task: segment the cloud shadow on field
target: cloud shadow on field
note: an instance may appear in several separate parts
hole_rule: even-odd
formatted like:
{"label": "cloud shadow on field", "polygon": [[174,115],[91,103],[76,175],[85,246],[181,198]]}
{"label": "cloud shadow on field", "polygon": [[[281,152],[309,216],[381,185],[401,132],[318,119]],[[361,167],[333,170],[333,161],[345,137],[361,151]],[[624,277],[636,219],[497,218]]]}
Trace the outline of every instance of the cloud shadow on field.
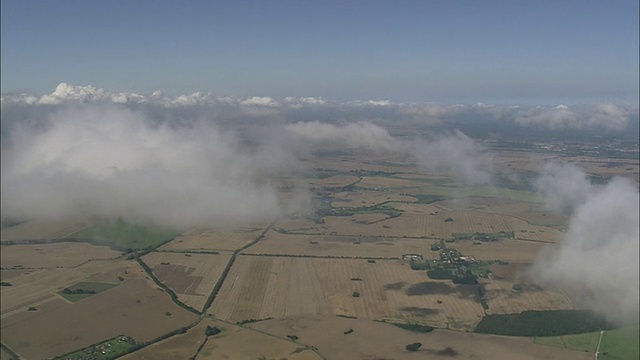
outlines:
{"label": "cloud shadow on field", "polygon": [[415,307],[402,307],[404,308],[399,308],[400,311],[413,313],[412,314],[412,315],[419,316],[423,317],[440,313],[440,310],[436,309],[429,308]]}
{"label": "cloud shadow on field", "polygon": [[459,353],[451,347],[447,347],[441,350],[425,349],[428,352],[435,355],[443,356],[454,357],[458,356]]}
{"label": "cloud shadow on field", "polygon": [[397,283],[393,283],[385,284],[383,287],[384,290],[402,290],[402,288],[408,283],[404,282],[395,282]]}
{"label": "cloud shadow on field", "polygon": [[406,289],[405,293],[410,296],[416,296],[432,294],[445,295],[456,295],[461,298],[477,298],[478,290],[478,285],[450,285],[439,282],[422,282],[413,284]]}

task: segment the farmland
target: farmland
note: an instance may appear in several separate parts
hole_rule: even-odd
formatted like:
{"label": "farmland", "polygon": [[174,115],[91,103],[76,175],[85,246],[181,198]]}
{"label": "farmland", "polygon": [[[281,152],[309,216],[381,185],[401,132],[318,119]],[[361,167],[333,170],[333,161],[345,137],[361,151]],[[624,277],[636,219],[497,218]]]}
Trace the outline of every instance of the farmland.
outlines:
{"label": "farmland", "polygon": [[209,296],[230,258],[231,254],[223,254],[219,255],[213,254],[156,252],[152,252],[142,257],[142,260],[152,269],[155,276],[163,283],[173,290],[177,295],[179,300],[187,305],[199,310],[202,310]]}
{"label": "farmland", "polygon": [[189,251],[196,252],[221,250],[222,251],[232,251],[245,245],[254,240],[267,228],[268,224],[252,224],[248,226],[230,227],[199,227],[190,229],[179,235],[172,241],[160,247],[159,250],[174,251]]}
{"label": "farmland", "polygon": [[[321,259],[253,256],[240,256],[229,273],[229,282],[224,285],[211,310],[215,316],[228,321],[235,322],[251,319],[275,318],[316,314],[374,319],[389,319],[432,324],[442,327],[450,327],[470,330],[483,315],[482,308],[477,298],[476,287],[457,287],[442,281],[429,281],[422,273],[413,271],[405,264],[396,260],[381,260],[371,263],[365,260]],[[286,292],[290,288],[296,288],[297,292]],[[358,298],[352,295],[358,291]]]}
{"label": "farmland", "polygon": [[[123,359],[181,358],[212,359],[239,358],[298,359],[384,358],[405,359],[424,358],[593,359],[594,333],[548,337],[487,335],[474,332],[482,321],[534,311],[582,310],[572,298],[558,289],[541,287],[526,273],[543,249],[553,252],[564,239],[569,217],[546,208],[530,187],[535,167],[520,153],[496,152],[500,168],[520,171],[528,182],[519,188],[505,177],[497,179],[497,186],[463,186],[446,171],[427,171],[401,154],[375,154],[353,149],[323,149],[301,160],[302,174],[276,179],[283,199],[292,198],[291,184],[303,182],[309,191],[310,208],[273,217],[273,222],[204,224],[183,229],[169,229],[114,219],[83,219],[55,222],[28,221],[2,229],[1,262],[1,336],[3,360],[15,353],[28,360],[113,348],[121,335],[133,339]],[[471,260],[464,264],[476,275],[477,283],[464,285],[426,275],[430,266],[446,266],[437,245]],[[601,344],[602,359],[624,359],[637,355],[637,348],[627,349],[629,335],[637,337],[637,328],[606,330]],[[597,175],[632,171],[602,166],[576,157]],[[416,352],[407,351],[405,345],[418,341],[424,345]],[[409,329],[422,327],[435,330],[423,333],[399,328],[394,323]],[[213,327],[222,332],[207,336],[205,332]]]}

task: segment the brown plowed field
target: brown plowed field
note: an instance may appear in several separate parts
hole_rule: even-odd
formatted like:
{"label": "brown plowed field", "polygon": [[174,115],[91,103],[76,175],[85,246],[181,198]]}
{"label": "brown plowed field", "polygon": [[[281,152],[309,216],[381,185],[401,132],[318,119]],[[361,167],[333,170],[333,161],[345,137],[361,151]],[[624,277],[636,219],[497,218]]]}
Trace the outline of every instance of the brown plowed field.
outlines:
{"label": "brown plowed field", "polygon": [[152,270],[155,276],[164,284],[173,290],[178,296],[179,300],[196,309],[202,310],[204,305],[227,264],[231,255],[229,254],[190,254],[163,252],[152,252],[142,257],[142,259]]}
{"label": "brown plowed field", "polygon": [[20,312],[36,303],[59,297],[56,293],[64,288],[82,281],[109,282],[118,283],[117,276],[122,275],[125,280],[137,276],[143,276],[144,272],[135,262],[117,260],[113,261],[91,261],[75,268],[61,268],[41,270],[34,270],[11,278],[10,282],[13,286],[3,288],[0,294],[1,298],[0,305],[3,320],[16,312]]}
{"label": "brown plowed field", "polygon": [[[175,305],[164,291],[148,286],[148,282],[143,279],[132,279],[125,281],[120,285],[72,304],[68,303],[57,297],[38,306],[38,311],[24,311],[2,319],[2,340],[20,355],[28,359],[40,359],[59,355],[123,334],[129,335],[140,341],[149,341],[172,330],[188,325],[196,320],[197,316]],[[170,317],[164,314],[170,312]]]}
{"label": "brown plowed field", "polygon": [[174,251],[190,250],[194,251],[203,250],[227,250],[232,251],[239,248],[256,239],[268,225],[262,224],[261,225],[229,228],[225,227],[207,228],[200,227],[191,229],[178,236],[173,240],[159,248],[159,250]]}
{"label": "brown plowed field", "polygon": [[11,241],[30,240],[53,239],[60,239],[93,225],[97,223],[100,219],[87,219],[77,220],[72,220],[52,222],[46,222],[30,221],[0,230],[0,236],[1,242]]}
{"label": "brown plowed field", "polygon": [[3,268],[9,268],[20,266],[23,268],[49,268],[74,267],[90,260],[97,260],[114,259],[122,255],[121,252],[113,250],[106,246],[98,246],[85,243],[79,243],[68,242],[64,243],[29,245],[0,245],[0,262]]}
{"label": "brown plowed field", "polygon": [[308,181],[312,186],[322,188],[330,188],[343,187],[353,183],[359,180],[358,176],[344,175],[337,175],[339,176],[334,176],[326,178],[320,179],[309,179]]}
{"label": "brown plowed field", "polygon": [[[390,260],[379,260],[374,264],[365,260],[319,259],[253,256],[238,256],[212,308],[212,313],[222,319],[234,322],[250,319],[275,318],[306,314],[340,315],[374,319],[391,318],[465,329],[472,329],[484,314],[478,299],[477,286],[455,286],[449,281],[429,280],[424,272],[410,270],[409,266],[400,261]],[[354,297],[353,292],[358,292],[360,297]]]}
{"label": "brown plowed field", "polygon": [[262,359],[315,360],[321,360],[322,358],[308,347],[289,340],[284,336],[278,337],[254,330],[218,321],[206,319],[210,326],[215,326],[222,330],[220,334],[210,337],[200,353],[196,359],[201,360],[246,359]]}

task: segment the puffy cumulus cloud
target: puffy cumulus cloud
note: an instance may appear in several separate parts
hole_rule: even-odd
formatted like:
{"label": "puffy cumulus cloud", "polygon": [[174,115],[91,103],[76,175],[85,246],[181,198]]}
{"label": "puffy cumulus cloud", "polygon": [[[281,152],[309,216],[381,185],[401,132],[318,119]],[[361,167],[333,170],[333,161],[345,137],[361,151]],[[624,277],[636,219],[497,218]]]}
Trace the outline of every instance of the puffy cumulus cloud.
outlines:
{"label": "puffy cumulus cloud", "polygon": [[[264,171],[265,159],[260,156],[261,151],[253,151],[243,148],[242,143],[234,133],[224,131],[210,123],[197,122],[186,125],[152,124],[141,113],[118,106],[104,104],[66,107],[51,114],[49,121],[35,126],[17,126],[10,134],[10,141],[3,141],[2,148],[1,196],[2,216],[11,218],[54,219],[93,215],[114,217],[118,216],[170,226],[185,227],[205,222],[262,219],[270,219],[280,214],[283,208],[293,208],[295,204],[282,204]],[[291,158],[283,155],[283,151],[272,145],[268,152],[269,167],[284,169],[290,166]]]}
{"label": "puffy cumulus cloud", "polygon": [[251,106],[269,106],[267,107],[275,106],[279,106],[279,105],[273,98],[269,97],[258,97],[254,96],[241,101],[240,100],[240,105]]}
{"label": "puffy cumulus cloud", "polygon": [[399,104],[392,102],[388,100],[352,100],[354,101],[350,101],[346,104],[349,105],[359,107],[384,107],[395,106],[399,105]]}
{"label": "puffy cumulus cloud", "polygon": [[633,112],[626,108],[609,103],[592,105],[587,110],[590,115],[587,118],[588,126],[593,126],[607,128],[615,130],[621,130],[625,128],[629,122]]}
{"label": "puffy cumulus cloud", "polygon": [[64,101],[94,101],[107,99],[110,96],[104,90],[91,86],[77,86],[69,85],[66,83],[60,83],[52,93],[42,96],[37,102],[41,104],[59,104]]}
{"label": "puffy cumulus cloud", "polygon": [[577,208],[585,203],[592,190],[592,186],[586,174],[579,168],[572,164],[553,162],[545,164],[539,177],[536,186],[539,192],[542,196],[546,205],[549,209],[569,215]]}
{"label": "puffy cumulus cloud", "polygon": [[382,127],[367,122],[349,123],[342,125],[338,125],[323,123],[316,121],[310,122],[301,122],[285,125],[285,129],[293,136],[315,145],[341,145],[355,148],[373,150],[393,150],[398,148],[399,142],[395,139]]}
{"label": "puffy cumulus cloud", "polygon": [[491,185],[493,182],[494,167],[492,158],[479,143],[470,138],[460,131],[457,130],[450,133],[445,133],[430,141],[416,141],[411,144],[409,150],[416,158],[421,165],[432,171],[444,171],[451,172],[454,176],[456,180],[466,185]]}
{"label": "puffy cumulus cloud", "polygon": [[[575,210],[570,219],[568,230],[559,246],[546,248],[529,271],[529,276],[542,285],[556,287],[569,294],[583,305],[605,315],[612,322],[624,324],[638,319],[639,313],[639,236],[639,196],[637,186],[625,179],[615,178],[603,187],[591,187]],[[557,181],[554,184],[560,186],[557,192],[561,193],[566,186]]]}

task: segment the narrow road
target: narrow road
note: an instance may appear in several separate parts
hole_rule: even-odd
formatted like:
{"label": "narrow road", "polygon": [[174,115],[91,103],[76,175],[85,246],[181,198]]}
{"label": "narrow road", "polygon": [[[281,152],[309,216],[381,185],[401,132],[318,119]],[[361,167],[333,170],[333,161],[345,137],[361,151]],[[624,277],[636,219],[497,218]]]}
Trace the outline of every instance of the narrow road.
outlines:
{"label": "narrow road", "polygon": [[597,347],[595,354],[595,359],[597,360],[599,356],[599,350],[601,343],[601,341],[603,336],[603,332],[605,331],[600,331],[600,335]]}

